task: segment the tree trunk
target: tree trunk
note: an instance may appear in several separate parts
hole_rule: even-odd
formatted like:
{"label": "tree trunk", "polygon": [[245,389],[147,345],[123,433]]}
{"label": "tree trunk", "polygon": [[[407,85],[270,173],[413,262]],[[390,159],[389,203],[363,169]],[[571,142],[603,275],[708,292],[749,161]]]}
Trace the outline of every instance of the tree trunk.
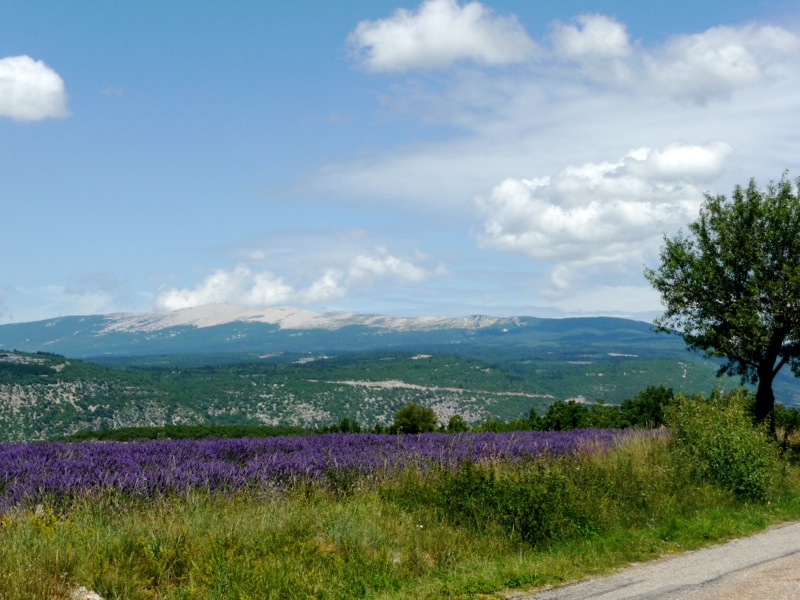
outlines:
{"label": "tree trunk", "polygon": [[775,397],[772,388],[774,376],[771,369],[759,370],[759,375],[755,406],[755,418],[760,423],[767,422],[771,433],[775,435],[774,408]]}

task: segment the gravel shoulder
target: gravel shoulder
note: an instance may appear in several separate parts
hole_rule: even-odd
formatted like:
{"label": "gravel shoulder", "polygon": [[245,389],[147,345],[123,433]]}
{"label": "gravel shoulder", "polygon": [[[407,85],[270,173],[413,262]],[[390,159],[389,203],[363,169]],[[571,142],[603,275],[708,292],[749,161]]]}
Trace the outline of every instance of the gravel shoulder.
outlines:
{"label": "gravel shoulder", "polygon": [[516,600],[764,600],[800,599],[800,523],[790,523],[773,527],[753,536],[659,560],[630,566],[610,576],[590,579],[536,592],[510,594],[508,598]]}

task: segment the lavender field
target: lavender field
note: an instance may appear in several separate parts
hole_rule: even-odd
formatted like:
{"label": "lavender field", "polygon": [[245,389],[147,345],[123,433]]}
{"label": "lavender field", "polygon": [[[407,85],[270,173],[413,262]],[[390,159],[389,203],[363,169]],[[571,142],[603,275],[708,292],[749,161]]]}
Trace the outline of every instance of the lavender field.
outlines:
{"label": "lavender field", "polygon": [[544,455],[562,456],[587,446],[611,446],[626,433],[616,430],[589,429],[564,432],[525,431],[504,433],[483,433],[399,435],[365,434],[331,434],[295,437],[124,442],[96,442],[12,443],[0,444],[0,511],[40,502],[55,503],[100,492],[116,492],[133,497],[145,498],[198,491],[228,493],[247,489],[266,490],[288,487],[301,482],[326,484],[341,480],[342,476],[359,479],[383,476],[411,466],[423,469],[435,466],[454,467],[466,461],[478,462],[492,460],[515,462]]}
{"label": "lavender field", "polygon": [[679,397],[669,430],[587,429],[564,432],[444,433],[393,435],[335,433],[293,437],[120,442],[0,443],[0,600],[70,600],[81,589],[92,590],[106,600],[205,600],[209,598],[383,598],[387,600],[486,597],[501,590],[557,584],[569,579],[744,534],[769,524],[800,518],[800,471],[778,454],[775,442],[753,426],[742,395],[727,402]]}

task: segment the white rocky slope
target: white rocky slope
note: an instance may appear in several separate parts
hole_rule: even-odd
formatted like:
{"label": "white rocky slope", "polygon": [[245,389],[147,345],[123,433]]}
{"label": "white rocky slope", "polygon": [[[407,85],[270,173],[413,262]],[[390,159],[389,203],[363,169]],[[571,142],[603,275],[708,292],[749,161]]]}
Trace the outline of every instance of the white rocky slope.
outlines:
{"label": "white rocky slope", "polygon": [[449,328],[481,329],[507,322],[511,325],[521,325],[520,320],[481,316],[455,317],[397,317],[348,313],[319,313],[288,307],[258,308],[248,308],[225,304],[211,304],[203,306],[164,312],[140,313],[116,313],[108,316],[108,323],[102,332],[149,332],[177,326],[209,327],[234,322],[258,322],[278,325],[282,329],[337,329],[351,325],[361,325],[397,331],[427,330]]}

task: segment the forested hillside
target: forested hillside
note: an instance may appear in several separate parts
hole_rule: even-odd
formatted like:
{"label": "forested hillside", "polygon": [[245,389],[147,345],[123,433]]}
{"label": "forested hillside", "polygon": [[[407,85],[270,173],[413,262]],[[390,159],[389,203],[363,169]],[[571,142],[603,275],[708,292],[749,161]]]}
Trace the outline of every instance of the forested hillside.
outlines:
{"label": "forested hillside", "polygon": [[337,355],[243,355],[152,357],[144,359],[108,359],[105,365],[69,359],[54,354],[0,352],[0,441],[52,439],[82,430],[177,424],[327,426],[346,417],[362,424],[389,424],[398,408],[411,401],[433,408],[442,423],[457,413],[471,424],[488,419],[507,420],[529,415],[531,408],[542,414],[552,401],[576,398],[584,402],[620,403],[650,385],[664,385],[690,393],[708,391],[719,385],[714,365],[688,353],[669,357],[549,353],[539,358],[518,359],[517,352],[496,353],[494,361],[450,354],[431,354],[396,351],[378,351]]}

